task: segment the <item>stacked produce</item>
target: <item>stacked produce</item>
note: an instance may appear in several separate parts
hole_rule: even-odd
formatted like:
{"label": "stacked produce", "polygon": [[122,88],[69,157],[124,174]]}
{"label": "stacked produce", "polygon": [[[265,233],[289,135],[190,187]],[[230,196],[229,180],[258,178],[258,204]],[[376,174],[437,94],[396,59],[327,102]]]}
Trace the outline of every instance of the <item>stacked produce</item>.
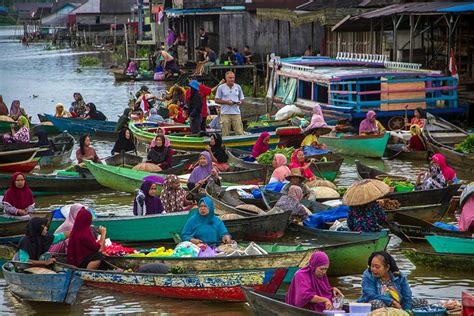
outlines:
{"label": "stacked produce", "polygon": [[397,200],[385,199],[381,199],[377,201],[381,208],[382,208],[385,210],[392,210],[400,208],[401,205],[399,201]]}
{"label": "stacked produce", "polygon": [[271,165],[274,157],[277,154],[282,154],[289,160],[287,161],[291,161],[291,157],[294,151],[294,147],[289,147],[285,148],[278,148],[271,150],[269,150],[266,152],[257,157],[257,162],[262,165]]}
{"label": "stacked produce", "polygon": [[470,135],[461,143],[455,145],[454,147],[455,151],[468,154],[470,153],[474,153],[474,135]]}

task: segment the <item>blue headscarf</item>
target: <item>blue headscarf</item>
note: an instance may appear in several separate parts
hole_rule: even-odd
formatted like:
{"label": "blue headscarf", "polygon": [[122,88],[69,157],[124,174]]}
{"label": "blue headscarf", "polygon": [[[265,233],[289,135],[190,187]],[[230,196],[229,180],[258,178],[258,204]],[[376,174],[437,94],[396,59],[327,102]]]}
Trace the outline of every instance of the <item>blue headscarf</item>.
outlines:
{"label": "blue headscarf", "polygon": [[206,204],[209,210],[209,215],[203,216],[198,212],[190,218],[189,218],[182,231],[181,236],[183,241],[188,241],[192,238],[200,239],[205,243],[211,245],[220,244],[224,235],[229,235],[229,234],[222,220],[215,216],[213,201],[208,197],[204,197],[199,200],[198,207],[203,202]]}

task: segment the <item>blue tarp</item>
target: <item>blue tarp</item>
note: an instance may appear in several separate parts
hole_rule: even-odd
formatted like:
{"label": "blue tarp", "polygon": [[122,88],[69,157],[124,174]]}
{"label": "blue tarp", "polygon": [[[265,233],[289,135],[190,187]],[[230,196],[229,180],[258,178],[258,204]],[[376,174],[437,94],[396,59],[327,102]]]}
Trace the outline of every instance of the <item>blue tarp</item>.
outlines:
{"label": "blue tarp", "polygon": [[324,211],[319,212],[315,214],[311,215],[303,222],[304,226],[312,228],[322,228],[320,229],[326,228],[325,225],[326,222],[333,222],[339,219],[348,217],[349,207],[345,205],[338,206],[339,207]]}
{"label": "blue tarp", "polygon": [[463,12],[474,11],[474,3],[465,3],[467,4],[456,5],[449,7],[437,10],[439,12]]}
{"label": "blue tarp", "polygon": [[8,13],[8,8],[3,6],[0,6],[0,13]]}

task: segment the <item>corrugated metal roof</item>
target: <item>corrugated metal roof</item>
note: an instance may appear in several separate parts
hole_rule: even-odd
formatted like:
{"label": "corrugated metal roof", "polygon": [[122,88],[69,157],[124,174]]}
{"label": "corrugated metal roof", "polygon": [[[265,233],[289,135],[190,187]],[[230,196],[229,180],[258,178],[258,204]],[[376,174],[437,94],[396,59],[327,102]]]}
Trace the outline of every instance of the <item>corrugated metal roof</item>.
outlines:
{"label": "corrugated metal roof", "polygon": [[358,15],[356,18],[361,18],[370,19],[380,17],[403,14],[430,14],[437,13],[441,14],[443,9],[446,9],[452,7],[459,6],[459,2],[421,2],[417,3],[396,4],[392,5],[382,8]]}

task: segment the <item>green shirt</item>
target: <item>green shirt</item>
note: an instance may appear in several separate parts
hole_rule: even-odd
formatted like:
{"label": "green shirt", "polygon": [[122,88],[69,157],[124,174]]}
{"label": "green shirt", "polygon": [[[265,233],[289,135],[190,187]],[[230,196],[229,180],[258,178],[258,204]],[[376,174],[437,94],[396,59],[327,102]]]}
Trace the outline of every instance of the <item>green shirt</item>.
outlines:
{"label": "green shirt", "polygon": [[[28,252],[20,248],[17,254],[20,262],[28,262],[30,258]],[[60,242],[66,239],[66,238],[63,232],[62,233],[54,234],[53,244],[59,243]],[[40,260],[47,260],[45,254],[42,254],[39,259]]]}

